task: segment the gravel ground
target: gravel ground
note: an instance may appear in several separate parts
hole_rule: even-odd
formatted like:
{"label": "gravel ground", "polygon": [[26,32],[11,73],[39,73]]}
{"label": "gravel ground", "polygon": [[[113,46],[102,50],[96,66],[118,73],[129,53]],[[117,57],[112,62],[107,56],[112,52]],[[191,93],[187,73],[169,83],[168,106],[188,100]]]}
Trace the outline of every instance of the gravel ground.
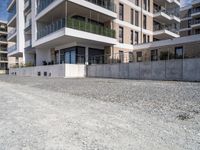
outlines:
{"label": "gravel ground", "polygon": [[173,150],[179,149],[200,150],[200,83],[180,82],[139,81],[128,80],[98,79],[89,78],[85,79],[40,78],[24,77],[0,76],[0,150],[21,149],[36,149],[83,150],[94,150],[92,149],[109,150],[162,150],[160,149]]}

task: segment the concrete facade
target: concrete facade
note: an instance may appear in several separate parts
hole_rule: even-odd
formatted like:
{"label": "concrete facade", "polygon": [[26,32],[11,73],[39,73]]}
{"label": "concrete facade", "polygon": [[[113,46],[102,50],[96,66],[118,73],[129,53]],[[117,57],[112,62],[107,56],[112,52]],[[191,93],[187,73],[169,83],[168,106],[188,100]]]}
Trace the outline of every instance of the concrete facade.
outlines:
{"label": "concrete facade", "polygon": [[200,81],[200,60],[200,58],[196,59],[174,60],[151,62],[130,63],[124,64],[112,64],[96,65],[92,65],[88,66],[88,77],[112,78],[128,79],[145,80],[162,80],[189,81]]}
{"label": "concrete facade", "polygon": [[40,66],[33,67],[19,68],[10,68],[9,73],[10,75],[25,76],[42,77],[55,77],[72,78],[81,78],[86,77],[86,67],[85,65],[81,65],[65,64],[60,64],[58,65]]}

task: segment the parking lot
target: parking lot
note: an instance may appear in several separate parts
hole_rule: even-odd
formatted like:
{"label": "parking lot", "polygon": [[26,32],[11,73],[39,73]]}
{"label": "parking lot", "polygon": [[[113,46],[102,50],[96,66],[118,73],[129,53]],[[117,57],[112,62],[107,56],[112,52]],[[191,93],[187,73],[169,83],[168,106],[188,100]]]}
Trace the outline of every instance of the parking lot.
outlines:
{"label": "parking lot", "polygon": [[106,79],[96,79],[92,78],[80,79],[44,78],[5,76],[3,74],[0,78],[0,150],[36,149],[41,150],[45,149],[50,150],[134,150],[200,150],[200,83],[184,82],[150,81],[128,80]]}

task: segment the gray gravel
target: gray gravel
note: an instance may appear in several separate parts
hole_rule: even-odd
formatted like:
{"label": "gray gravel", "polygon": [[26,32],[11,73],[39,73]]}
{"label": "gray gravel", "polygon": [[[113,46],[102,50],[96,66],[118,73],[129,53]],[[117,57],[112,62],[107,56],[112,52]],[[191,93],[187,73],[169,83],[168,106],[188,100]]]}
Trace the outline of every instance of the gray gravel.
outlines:
{"label": "gray gravel", "polygon": [[1,90],[0,101],[0,149],[71,149],[83,149],[87,150],[100,149],[115,149],[120,150],[131,149],[177,149],[200,150],[200,83],[180,82],[141,81],[105,79],[75,79],[19,77],[7,76],[0,76],[0,86]]}

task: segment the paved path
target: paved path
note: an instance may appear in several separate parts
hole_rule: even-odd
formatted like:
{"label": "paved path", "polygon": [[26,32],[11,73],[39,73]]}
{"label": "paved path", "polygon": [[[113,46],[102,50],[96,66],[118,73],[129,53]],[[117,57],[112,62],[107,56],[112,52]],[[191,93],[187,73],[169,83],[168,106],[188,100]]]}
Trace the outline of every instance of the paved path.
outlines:
{"label": "paved path", "polygon": [[[179,83],[169,82],[133,81],[120,80],[98,79],[79,79],[75,80],[57,79],[41,79],[25,78],[24,81],[20,78],[0,77],[0,150],[25,150],[34,149],[41,150],[45,149],[50,150],[121,150],[181,150],[187,149],[196,150],[200,150],[200,116],[198,111],[200,110],[198,93],[194,92],[199,89],[199,84],[185,83],[181,83],[184,88],[190,87],[192,91],[186,93],[193,94],[191,100],[187,99],[181,104],[180,102],[180,108],[193,105],[195,109],[190,112],[171,109],[172,115],[167,108],[174,106],[162,105],[158,102],[153,101],[153,106],[145,100],[145,97],[137,98],[138,93],[131,93],[133,101],[137,104],[128,106],[127,103],[123,104],[117,101],[108,101],[112,95],[108,95],[107,100],[103,100],[105,95],[98,99],[91,94],[84,96],[80,88],[80,94],[77,90],[77,94],[71,91],[59,92],[61,90],[50,90],[54,88],[53,83],[57,81],[65,84],[75,82],[72,86],[77,85],[78,90],[80,85],[83,89],[85,85],[92,86],[96,82],[96,87],[93,87],[94,93],[102,83],[107,83],[115,89],[116,84],[131,84],[133,88],[137,88],[136,84],[144,89],[153,87],[157,85],[163,84],[166,92],[171,85],[171,89]],[[46,86],[52,83],[52,88]],[[137,101],[143,101],[141,106]],[[130,96],[127,92],[125,97]],[[180,98],[179,92],[176,96]],[[156,92],[151,95],[157,95]],[[180,114],[178,118],[176,116]],[[149,84],[149,86],[144,85]]]}

